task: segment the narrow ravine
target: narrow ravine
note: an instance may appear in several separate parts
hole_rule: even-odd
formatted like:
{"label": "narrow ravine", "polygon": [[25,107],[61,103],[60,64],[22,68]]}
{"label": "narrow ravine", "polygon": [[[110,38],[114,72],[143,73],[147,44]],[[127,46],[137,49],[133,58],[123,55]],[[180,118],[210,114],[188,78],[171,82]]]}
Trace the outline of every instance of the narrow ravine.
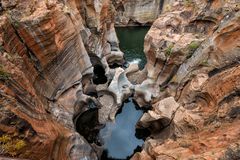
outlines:
{"label": "narrow ravine", "polygon": [[[119,109],[116,115],[115,120],[106,122],[106,124],[102,124],[98,121],[100,112],[98,107],[92,107],[88,103],[89,110],[76,117],[76,130],[91,144],[95,144],[102,148],[102,155],[100,159],[105,160],[111,160],[109,159],[117,160],[122,159],[120,160],[130,159],[136,151],[141,151],[144,141],[150,134],[147,129],[137,129],[136,126],[137,123],[144,113],[144,109],[139,107],[134,101],[131,95],[127,100],[123,102],[122,106],[119,106]],[[144,52],[143,53],[144,38],[146,34],[150,27],[128,27],[126,28],[117,28],[117,33],[120,43],[120,49],[124,52],[125,64],[137,63],[140,69],[143,69],[146,63],[146,58]],[[94,67],[94,72],[93,83],[97,85],[105,84],[107,81],[104,70],[101,65],[97,64]],[[99,92],[95,98],[98,98]]]}
{"label": "narrow ravine", "polygon": [[178,0],[174,1],[160,0],[67,0],[1,0],[0,5],[0,155],[0,160],[39,160],[114,160],[199,159],[240,160],[240,27],[240,0]]}
{"label": "narrow ravine", "polygon": [[[137,151],[141,150],[144,140],[148,134],[148,131],[141,132],[140,130],[136,130],[136,124],[144,113],[144,111],[139,108],[133,101],[130,97],[129,100],[125,101],[122,107],[119,111],[114,122],[108,122],[104,128],[100,130],[99,135],[100,140],[104,147],[104,151],[101,159],[128,159]],[[117,28],[116,30],[120,43],[120,49],[124,52],[124,56],[127,63],[138,63],[140,69],[143,69],[146,63],[146,58],[144,52],[143,53],[144,38],[146,34],[150,27],[125,27],[123,28]]]}

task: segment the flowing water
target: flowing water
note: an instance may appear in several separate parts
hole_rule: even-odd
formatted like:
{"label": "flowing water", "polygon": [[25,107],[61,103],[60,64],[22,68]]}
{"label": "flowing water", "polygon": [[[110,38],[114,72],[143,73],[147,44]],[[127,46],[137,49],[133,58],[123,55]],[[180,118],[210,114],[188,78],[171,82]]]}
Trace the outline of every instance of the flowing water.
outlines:
{"label": "flowing water", "polygon": [[[99,135],[100,140],[104,146],[104,151],[102,157],[103,160],[112,159],[116,160],[117,159],[123,160],[128,159],[138,150],[140,150],[144,142],[144,138],[148,137],[148,130],[136,130],[136,124],[140,118],[143,114],[143,110],[140,110],[136,104],[130,99],[124,103],[122,108],[116,117],[115,122],[108,122],[104,128],[100,130]],[[145,55],[143,51],[144,42],[144,38],[146,34],[150,27],[128,27],[126,28],[117,28],[116,30],[120,43],[120,49],[124,52],[125,60],[129,63],[137,63],[142,70],[146,63],[146,59]]]}
{"label": "flowing water", "polygon": [[[108,122],[103,128],[99,130],[97,126],[98,113],[98,109],[93,107],[93,108],[77,117],[76,124],[76,128],[78,132],[86,138],[89,143],[95,143],[99,145],[103,145],[104,151],[101,158],[103,160],[122,160],[129,159],[136,151],[140,151],[145,139],[150,133],[145,129],[136,129],[136,124],[144,112],[135,104],[130,97],[129,100],[125,101],[123,105],[117,114],[114,122]],[[117,33],[120,43],[120,49],[124,52],[125,60],[129,63],[137,63],[141,69],[143,68],[146,63],[146,58],[143,51],[144,39],[145,35],[149,29],[149,27],[129,27],[125,28],[116,28]],[[103,75],[105,74],[104,70],[102,66],[94,65],[94,75],[93,80],[95,84],[103,84],[108,80]]]}
{"label": "flowing water", "polygon": [[121,28],[116,28],[117,35],[120,42],[120,48],[123,53],[124,51],[124,54],[125,58],[128,63],[138,63],[140,68],[143,69],[146,63],[146,59],[145,55],[143,51],[144,43],[144,38],[146,34],[150,28],[148,27],[119,27]]}

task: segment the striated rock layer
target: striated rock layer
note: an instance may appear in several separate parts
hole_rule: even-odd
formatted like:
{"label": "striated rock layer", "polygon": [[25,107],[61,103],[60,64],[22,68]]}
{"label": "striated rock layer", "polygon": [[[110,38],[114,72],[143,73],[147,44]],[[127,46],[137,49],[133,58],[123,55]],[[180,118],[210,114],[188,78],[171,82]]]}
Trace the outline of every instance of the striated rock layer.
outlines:
{"label": "striated rock layer", "polygon": [[101,106],[96,98],[89,96],[90,92],[96,90],[96,86],[92,81],[95,75],[96,66],[103,68],[107,77],[111,79],[108,64],[119,63],[123,63],[123,53],[120,51],[114,27],[114,13],[110,0],[96,1],[63,1],[51,0],[47,1],[43,0],[37,1],[26,0],[22,1],[3,0],[1,3],[0,24],[0,96],[0,108],[1,112],[0,123],[0,154],[6,156],[33,159],[57,159],[61,160],[66,159],[98,159],[97,151],[81,136],[75,130],[73,119],[77,116],[90,108],[89,103],[92,102],[99,107]]}
{"label": "striated rock layer", "polygon": [[240,110],[239,106],[240,102],[239,96],[240,82],[240,67],[239,63],[240,57],[240,14],[239,1],[235,0],[227,1],[213,0],[215,1],[178,1],[171,4],[166,12],[160,15],[151,28],[145,38],[145,42],[144,47],[148,62],[146,66],[148,73],[148,78],[140,85],[136,87],[135,99],[142,105],[153,104],[153,109],[144,114],[138,125],[140,127],[147,127],[152,133],[151,137],[145,142],[144,149],[141,153],[137,153],[132,159],[167,159],[171,160],[176,159],[239,159],[240,131],[239,127],[240,121],[239,116]]}
{"label": "striated rock layer", "polygon": [[164,4],[164,0],[113,0],[113,2],[116,12],[116,19],[115,17],[116,22],[115,22],[117,26],[123,26],[148,25],[154,22],[154,20],[156,20],[158,16],[161,12]]}
{"label": "striated rock layer", "polygon": [[[152,105],[152,109],[144,114],[136,126],[147,128],[151,131],[151,135],[146,141],[142,151],[134,155],[133,159],[239,159],[240,141],[239,117],[240,109],[239,93],[240,89],[240,38],[240,5],[238,0],[189,1],[157,0],[138,1],[124,0],[83,0],[79,1],[75,0],[64,1],[60,0],[1,0],[0,6],[0,156],[24,159],[53,159],[60,160],[99,159],[101,153],[97,146],[90,144],[76,131],[75,126],[79,119],[85,121],[84,113],[98,108],[97,119],[102,124],[114,119],[116,112],[124,100],[134,93],[134,97],[140,106]],[[140,84],[132,85],[130,80],[136,80],[139,70],[137,66],[131,65],[125,71],[121,68],[111,69],[108,65],[123,64],[123,54],[120,50],[114,26],[114,21],[117,26],[144,25],[150,24],[159,16],[153,24],[145,39],[144,49],[147,59],[147,64],[144,70],[147,74],[146,79]],[[146,77],[141,75],[139,82]]]}

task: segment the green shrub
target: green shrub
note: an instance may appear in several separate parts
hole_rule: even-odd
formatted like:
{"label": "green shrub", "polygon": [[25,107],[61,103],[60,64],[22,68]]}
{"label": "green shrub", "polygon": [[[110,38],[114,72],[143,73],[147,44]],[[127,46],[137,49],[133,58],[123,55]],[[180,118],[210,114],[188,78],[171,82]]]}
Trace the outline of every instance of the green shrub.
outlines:
{"label": "green shrub", "polygon": [[172,43],[171,45],[169,45],[165,52],[166,54],[166,55],[170,56],[172,54],[172,50],[174,46]]}
{"label": "green shrub", "polygon": [[8,135],[2,135],[0,138],[0,143],[9,143],[7,142],[11,141],[11,137]]}
{"label": "green shrub", "polygon": [[189,44],[188,48],[189,52],[187,56],[187,59],[191,57],[192,55],[200,45],[200,43],[195,41],[193,41]]}
{"label": "green shrub", "polygon": [[202,66],[209,66],[208,60],[203,60],[201,63]]}
{"label": "green shrub", "polygon": [[189,49],[192,50],[196,50],[200,45],[200,43],[195,41],[192,41],[189,45]]}
{"label": "green shrub", "polygon": [[18,150],[19,150],[26,146],[26,142],[24,140],[20,140],[18,138],[15,144],[15,149]]}

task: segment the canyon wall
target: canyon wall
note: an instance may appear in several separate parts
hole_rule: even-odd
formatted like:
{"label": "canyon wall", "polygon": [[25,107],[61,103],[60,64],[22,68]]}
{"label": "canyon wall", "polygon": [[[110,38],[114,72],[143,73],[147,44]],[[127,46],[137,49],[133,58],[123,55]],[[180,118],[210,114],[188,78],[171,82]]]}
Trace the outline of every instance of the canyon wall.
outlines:
{"label": "canyon wall", "polygon": [[30,0],[18,1],[1,0],[0,23],[0,58],[1,64],[0,68],[1,120],[0,131],[1,135],[0,140],[0,155],[33,159],[97,159],[97,152],[88,143],[85,139],[76,132],[73,119],[77,115],[87,110],[89,101],[97,101],[96,99],[87,95],[90,89],[95,86],[92,82],[95,65],[100,65],[109,75],[109,68],[108,64],[119,63],[123,63],[123,53],[119,50],[118,43],[114,27],[114,12],[112,5],[108,0],[98,1],[68,1],[46,0],[34,1]]}
{"label": "canyon wall", "polygon": [[162,0],[113,0],[113,3],[116,11],[116,15],[115,22],[116,26],[132,26],[145,25],[149,25],[155,21],[153,20],[156,20],[158,16],[161,12],[164,4],[164,1]]}
{"label": "canyon wall", "polygon": [[[239,122],[240,57],[240,20],[239,4],[238,0],[189,1],[159,0],[136,1],[126,0],[67,0],[1,0],[0,5],[0,132],[0,156],[33,159],[53,159],[60,160],[69,159],[73,160],[86,159],[92,160],[99,159],[100,153],[98,147],[90,144],[77,132],[75,127],[76,119],[91,108],[99,108],[98,121],[103,124],[109,120],[113,120],[117,111],[124,100],[134,93],[134,97],[140,106],[152,105],[152,109],[145,113],[137,125],[151,130],[151,135],[146,141],[142,152],[136,153],[132,159],[214,159],[218,158],[227,159],[238,159],[240,133]],[[133,85],[129,82],[127,76],[134,70],[138,71],[138,67],[133,65],[126,70],[121,68],[111,69],[109,65],[121,65],[123,61],[123,54],[120,50],[114,26],[148,25],[154,23],[146,36],[144,46],[147,59],[147,64],[144,69],[147,73],[147,77],[141,84]],[[100,84],[93,83],[103,69],[106,80]]]}
{"label": "canyon wall", "polygon": [[135,99],[142,105],[153,104],[153,109],[144,114],[139,123],[139,127],[147,127],[153,133],[145,142],[144,149],[141,153],[137,153],[132,159],[165,159],[169,160],[180,159],[239,159],[240,131],[239,127],[240,119],[239,113],[240,67],[239,63],[240,57],[240,3],[236,0],[223,1],[219,0],[212,1],[178,1],[169,4],[165,10],[153,24],[145,39],[144,49],[147,57],[147,62],[146,69],[148,73],[148,78],[140,85],[136,87]]}

